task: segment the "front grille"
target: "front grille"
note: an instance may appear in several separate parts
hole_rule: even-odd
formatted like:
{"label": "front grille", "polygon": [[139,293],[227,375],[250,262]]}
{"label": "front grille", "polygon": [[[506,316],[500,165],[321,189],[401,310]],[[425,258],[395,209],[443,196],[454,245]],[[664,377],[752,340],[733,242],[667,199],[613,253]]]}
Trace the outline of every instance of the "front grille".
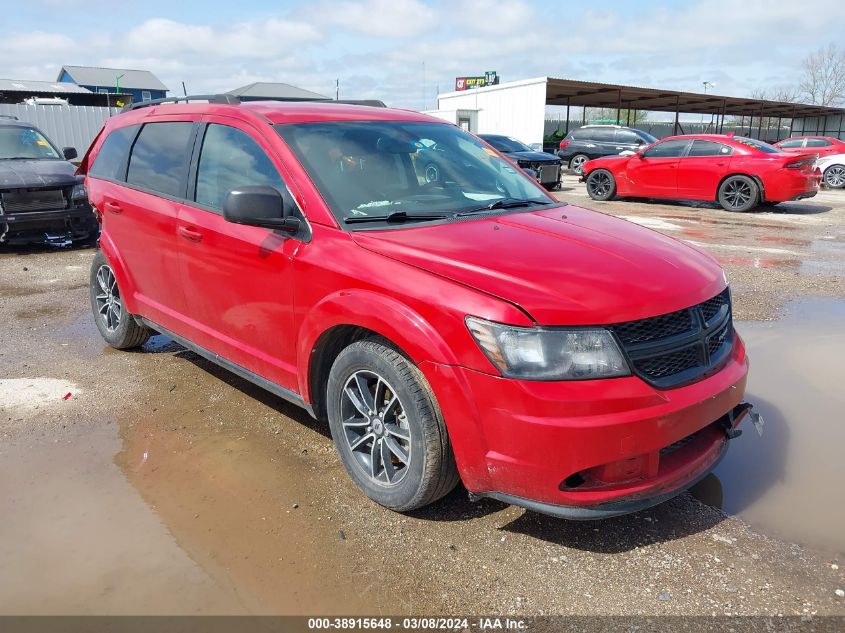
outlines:
{"label": "front grille", "polygon": [[67,201],[63,189],[34,189],[26,190],[22,189],[3,192],[0,196],[4,212],[8,214],[35,211],[61,210],[67,208]]}
{"label": "front grille", "polygon": [[726,359],[733,344],[733,333],[730,292],[727,287],[723,292],[704,302],[686,309],[645,319],[617,324],[611,327],[621,344],[635,374],[659,388],[672,388],[693,382],[707,376]]}

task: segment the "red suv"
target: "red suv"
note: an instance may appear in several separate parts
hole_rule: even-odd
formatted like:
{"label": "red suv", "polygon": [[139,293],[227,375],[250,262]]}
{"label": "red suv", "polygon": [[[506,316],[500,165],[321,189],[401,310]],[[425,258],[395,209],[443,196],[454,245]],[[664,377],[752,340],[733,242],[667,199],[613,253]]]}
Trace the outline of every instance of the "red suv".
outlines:
{"label": "red suv", "polygon": [[[712,257],[683,243],[625,221],[560,202],[495,149],[460,128],[415,112],[332,103],[218,102],[153,103],[110,118],[80,166],[102,227],[100,250],[91,266],[91,303],[98,328],[108,344],[120,349],[140,346],[157,331],[328,422],[337,451],[352,480],[374,501],[403,512],[440,499],[461,480],[469,492],[567,518],[599,518],[638,510],[674,496],[713,469],[750,406],[742,402],[748,366],[745,349],[732,324],[730,294],[723,271]],[[433,180],[424,168],[436,157],[438,176]]]}

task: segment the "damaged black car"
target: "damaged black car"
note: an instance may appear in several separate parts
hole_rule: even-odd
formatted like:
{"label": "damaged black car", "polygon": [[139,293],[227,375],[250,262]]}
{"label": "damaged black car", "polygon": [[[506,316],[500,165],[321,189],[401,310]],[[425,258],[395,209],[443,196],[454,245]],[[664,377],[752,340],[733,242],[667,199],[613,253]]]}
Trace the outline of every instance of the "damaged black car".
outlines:
{"label": "damaged black car", "polygon": [[77,157],[77,151],[69,146],[61,151],[40,131],[32,125],[7,116],[0,116],[0,244],[23,244],[36,242],[62,246],[97,239],[99,225],[88,201],[82,177],[75,174],[75,167],[68,161]]}

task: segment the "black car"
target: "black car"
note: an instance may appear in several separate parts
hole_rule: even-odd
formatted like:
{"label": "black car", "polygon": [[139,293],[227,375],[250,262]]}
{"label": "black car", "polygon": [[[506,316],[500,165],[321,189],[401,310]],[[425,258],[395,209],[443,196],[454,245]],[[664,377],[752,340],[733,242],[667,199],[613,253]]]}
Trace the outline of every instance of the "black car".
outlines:
{"label": "black car", "polygon": [[525,144],[511,137],[501,135],[481,134],[480,137],[499,151],[508,156],[524,169],[530,169],[536,176],[539,183],[548,189],[553,189],[560,186],[561,178],[561,161],[556,157],[545,152],[533,150]]}
{"label": "black car", "polygon": [[577,174],[581,174],[583,164],[588,160],[610,155],[617,155],[626,150],[635,152],[644,146],[656,142],[657,138],[641,130],[615,125],[596,125],[584,125],[572,131],[560,142],[557,154],[562,161],[568,164],[569,168]]}
{"label": "black car", "polygon": [[65,148],[61,151],[39,130],[30,124],[8,116],[0,116],[0,244],[21,244],[36,242],[64,245],[97,237],[99,225],[88,201],[82,177],[75,175],[75,167],[68,161],[78,156],[75,148]]}

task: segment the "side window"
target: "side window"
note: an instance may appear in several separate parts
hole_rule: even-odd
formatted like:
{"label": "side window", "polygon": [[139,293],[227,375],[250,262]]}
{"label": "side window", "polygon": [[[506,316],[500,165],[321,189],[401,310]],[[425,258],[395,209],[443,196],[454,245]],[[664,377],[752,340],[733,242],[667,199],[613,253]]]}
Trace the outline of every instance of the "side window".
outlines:
{"label": "side window", "polygon": [[124,181],[126,176],[126,170],[130,147],[137,133],[139,126],[134,125],[113,130],[107,137],[101,146],[93,163],[87,172],[89,176],[110,180]]}
{"label": "side window", "polygon": [[641,144],[640,136],[629,130],[616,130],[616,142],[620,143],[631,144]]}
{"label": "side window", "polygon": [[824,147],[832,145],[832,143],[825,139],[820,139],[812,138],[807,140],[806,147]]}
{"label": "side window", "polygon": [[205,133],[198,165],[195,200],[199,204],[216,209],[221,211],[226,197],[231,190],[247,186],[271,186],[284,193],[285,185],[281,177],[269,158],[257,143],[246,133],[236,128],[217,124],[209,124]]}
{"label": "side window", "polygon": [[799,138],[797,139],[791,139],[780,143],[778,147],[785,148],[798,148],[802,147],[804,140]]}
{"label": "side window", "polygon": [[656,144],[646,151],[643,155],[646,158],[671,157],[680,157],[687,145],[689,141],[683,140],[671,140]]}
{"label": "side window", "polygon": [[695,140],[688,154],[689,157],[725,156],[730,155],[732,151],[730,147],[717,142],[705,140]]}
{"label": "side window", "polygon": [[151,100],[151,92],[149,91],[143,90],[141,94],[142,94],[142,101],[147,101]]}
{"label": "side window", "polygon": [[132,149],[127,176],[127,183],[141,188],[176,197],[184,197],[184,179],[187,173],[187,152],[193,126],[192,122],[162,122],[145,124],[142,129]]}
{"label": "side window", "polygon": [[606,128],[600,128],[592,130],[589,137],[593,140],[597,142],[612,142],[614,139],[614,134],[615,130]]}

